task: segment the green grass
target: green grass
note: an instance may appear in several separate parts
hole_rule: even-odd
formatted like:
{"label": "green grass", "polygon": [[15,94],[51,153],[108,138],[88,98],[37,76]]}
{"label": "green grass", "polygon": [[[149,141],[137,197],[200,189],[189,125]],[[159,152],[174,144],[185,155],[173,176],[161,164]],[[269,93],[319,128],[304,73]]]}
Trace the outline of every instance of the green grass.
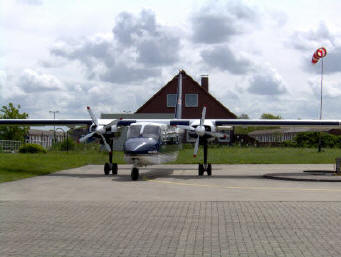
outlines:
{"label": "green grass", "polygon": [[[208,160],[210,163],[221,164],[314,164],[335,163],[335,158],[341,157],[341,149],[324,149],[319,154],[315,148],[275,148],[267,147],[257,148],[251,147],[247,148],[233,147],[218,147],[216,148],[209,149]],[[182,163],[186,164],[195,163],[203,162],[203,156],[202,149],[199,150],[197,158],[193,158],[193,149],[183,149],[177,160],[175,163]]]}
{"label": "green grass", "polygon": [[[0,153],[0,183],[20,179],[26,178],[38,175],[45,175],[60,170],[78,167],[89,164],[102,164],[107,161],[107,154],[94,151],[88,151],[86,152],[52,152],[35,154],[5,153]],[[123,157],[123,153],[118,153],[114,158],[118,163],[122,163]]]}
{"label": "green grass", "polygon": [[[93,150],[89,151],[59,152],[49,152],[46,154],[22,154],[0,153],[0,183],[39,175],[43,175],[60,170],[78,167],[89,164],[102,164],[107,161],[107,154]],[[335,158],[341,157],[341,149],[323,149],[323,152],[318,153],[317,149],[307,148],[259,148],[219,147],[209,149],[209,154],[208,159],[210,163],[219,164],[305,164],[335,163]],[[200,149],[197,158],[193,158],[193,148],[186,148],[181,151],[179,155],[178,160],[173,163],[180,164],[195,164],[203,161],[202,154],[202,149]],[[123,158],[123,153],[120,152],[114,155],[114,161],[120,164],[124,163]]]}

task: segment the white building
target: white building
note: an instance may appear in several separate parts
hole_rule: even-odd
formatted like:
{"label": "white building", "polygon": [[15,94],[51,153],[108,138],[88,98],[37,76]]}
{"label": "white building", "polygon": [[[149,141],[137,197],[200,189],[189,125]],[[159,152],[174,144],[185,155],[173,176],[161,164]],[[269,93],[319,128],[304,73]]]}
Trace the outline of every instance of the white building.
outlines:
{"label": "white building", "polygon": [[47,149],[51,147],[53,143],[54,138],[54,134],[56,138],[56,142],[58,142],[63,141],[65,137],[64,132],[58,131],[55,132],[55,135],[53,130],[49,130],[49,131],[44,130],[30,129],[26,138],[25,141],[27,143],[39,144],[40,145]]}

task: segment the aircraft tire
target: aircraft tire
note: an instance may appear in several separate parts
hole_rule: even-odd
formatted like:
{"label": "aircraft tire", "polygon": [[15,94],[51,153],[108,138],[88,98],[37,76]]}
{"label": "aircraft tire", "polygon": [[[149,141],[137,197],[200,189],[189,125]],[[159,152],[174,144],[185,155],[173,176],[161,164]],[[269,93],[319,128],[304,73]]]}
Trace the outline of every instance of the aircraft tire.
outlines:
{"label": "aircraft tire", "polygon": [[131,175],[131,179],[134,181],[138,180],[139,176],[139,172],[138,168],[132,168]]}
{"label": "aircraft tire", "polygon": [[109,163],[105,163],[104,168],[104,173],[105,175],[109,175],[111,168]]}
{"label": "aircraft tire", "polygon": [[212,165],[210,164],[208,164],[207,171],[207,175],[210,176],[212,175]]}
{"label": "aircraft tire", "polygon": [[112,166],[112,173],[113,175],[117,175],[118,171],[118,168],[117,163],[113,163]]}
{"label": "aircraft tire", "polygon": [[199,164],[198,170],[198,174],[199,176],[203,176],[204,172],[204,168],[202,164]]}

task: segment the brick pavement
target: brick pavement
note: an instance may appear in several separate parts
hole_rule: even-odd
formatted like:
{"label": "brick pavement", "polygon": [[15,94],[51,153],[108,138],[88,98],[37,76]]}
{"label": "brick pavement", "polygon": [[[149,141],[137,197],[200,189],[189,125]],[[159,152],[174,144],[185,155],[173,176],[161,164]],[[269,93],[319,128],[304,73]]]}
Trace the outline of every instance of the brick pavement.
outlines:
{"label": "brick pavement", "polygon": [[0,201],[0,256],[133,256],[319,256],[341,256],[341,202],[214,202],[154,201],[148,202],[116,201]]}

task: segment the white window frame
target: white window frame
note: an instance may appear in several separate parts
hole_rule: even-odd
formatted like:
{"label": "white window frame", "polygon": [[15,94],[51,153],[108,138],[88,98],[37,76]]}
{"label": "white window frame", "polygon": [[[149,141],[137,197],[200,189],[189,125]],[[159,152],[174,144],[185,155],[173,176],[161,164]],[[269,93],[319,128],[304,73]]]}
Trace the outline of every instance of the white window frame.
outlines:
{"label": "white window frame", "polygon": [[[186,94],[185,97],[185,106],[188,107],[198,107],[198,94]],[[196,105],[189,105],[187,101],[187,96],[188,96],[192,95],[190,96],[195,95],[196,97]]]}
{"label": "white window frame", "polygon": [[[167,96],[166,102],[167,100],[167,107],[176,107],[177,100],[176,97],[177,99],[176,94],[167,94],[166,98]],[[168,96],[175,96],[175,105],[174,106],[170,105],[169,106]]]}

